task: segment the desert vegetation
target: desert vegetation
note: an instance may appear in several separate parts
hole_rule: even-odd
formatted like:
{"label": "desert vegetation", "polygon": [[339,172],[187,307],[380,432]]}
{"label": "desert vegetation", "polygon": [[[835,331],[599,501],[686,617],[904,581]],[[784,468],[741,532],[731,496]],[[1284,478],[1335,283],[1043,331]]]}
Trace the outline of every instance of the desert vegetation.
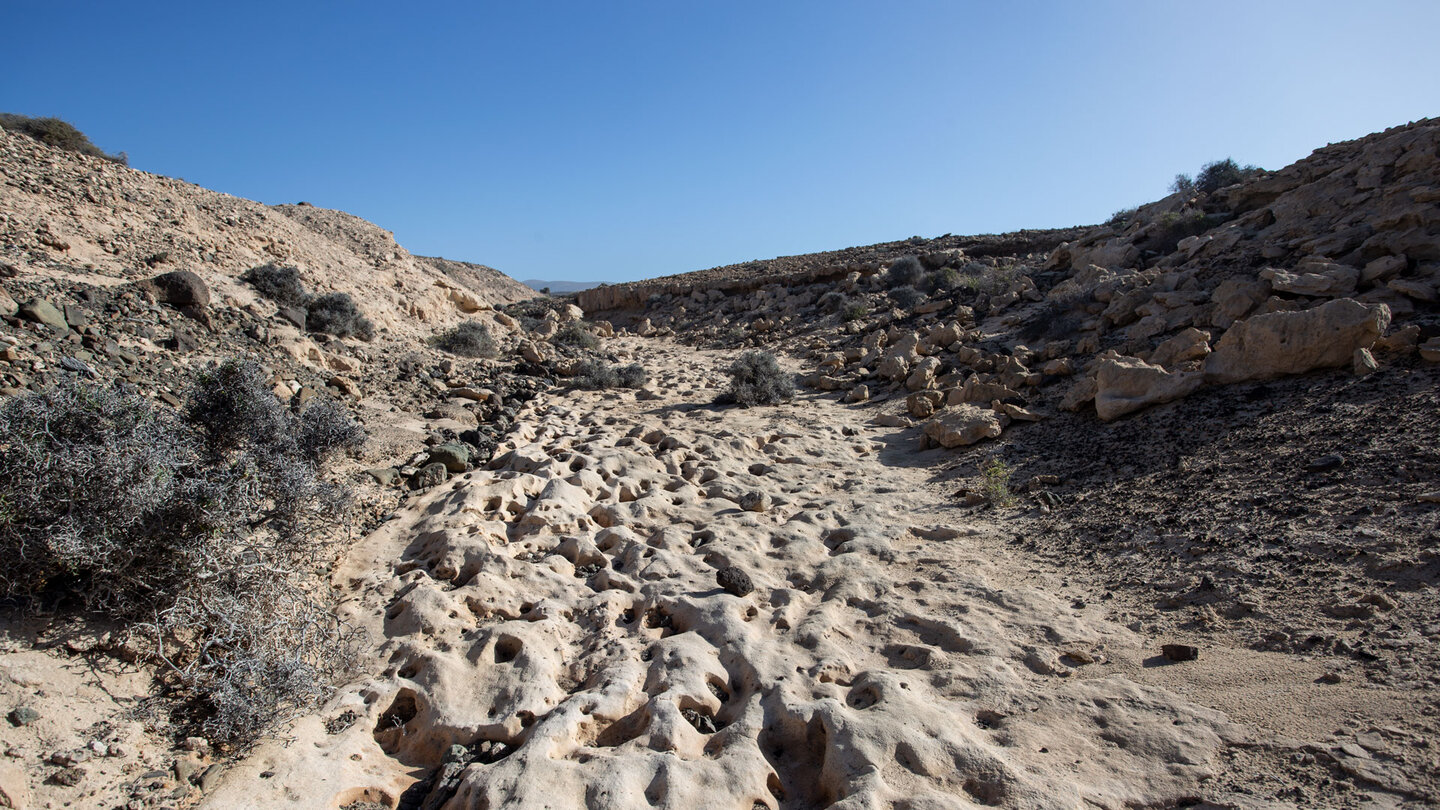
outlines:
{"label": "desert vegetation", "polygon": [[791,400],[794,395],[794,379],[780,367],[774,353],[756,350],[744,352],[732,362],[728,369],[730,384],[723,396],[725,400],[748,408],[759,405],[777,404]]}
{"label": "desert vegetation", "polygon": [[88,136],[69,123],[57,117],[33,117],[10,113],[0,113],[0,126],[9,131],[19,133],[52,147],[99,158],[123,165],[128,165],[128,156],[123,152],[116,154],[108,154],[92,143]]}
{"label": "desert vegetation", "polygon": [[0,403],[0,551],[9,562],[0,576],[0,595],[34,604],[46,603],[119,622],[127,643],[158,668],[174,693],[182,723],[215,741],[243,747],[292,710],[311,705],[346,668],[346,634],[333,615],[327,589],[320,579],[328,533],[340,524],[347,492],[324,477],[326,462],[337,453],[353,450],[365,439],[362,429],[332,403],[318,399],[297,413],[275,398],[257,364],[234,360],[201,373],[178,416],[121,386],[76,382]]}
{"label": "desert vegetation", "polygon": [[483,323],[473,320],[467,320],[435,336],[432,341],[435,346],[443,351],[464,357],[481,358],[495,357],[497,350],[497,344],[488,327]]}

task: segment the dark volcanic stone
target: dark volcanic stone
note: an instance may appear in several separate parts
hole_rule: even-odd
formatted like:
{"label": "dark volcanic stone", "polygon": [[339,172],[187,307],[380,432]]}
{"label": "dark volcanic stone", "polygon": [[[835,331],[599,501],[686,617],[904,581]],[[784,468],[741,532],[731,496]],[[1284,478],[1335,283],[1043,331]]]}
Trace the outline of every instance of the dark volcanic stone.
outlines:
{"label": "dark volcanic stone", "polygon": [[750,577],[742,570],[735,566],[729,566],[718,571],[716,577],[717,583],[725,592],[738,597],[743,597],[753,592],[754,586]]}

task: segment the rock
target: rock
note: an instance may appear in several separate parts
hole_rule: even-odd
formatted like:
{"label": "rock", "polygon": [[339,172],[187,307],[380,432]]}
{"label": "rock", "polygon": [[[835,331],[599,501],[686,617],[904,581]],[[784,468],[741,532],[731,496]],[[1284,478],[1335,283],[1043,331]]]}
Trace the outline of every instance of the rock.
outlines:
{"label": "rock", "polygon": [[411,477],[410,482],[412,489],[420,490],[427,489],[445,482],[449,476],[446,464],[437,462],[427,464],[420,469]]}
{"label": "rock", "polygon": [[1152,405],[1168,402],[1187,396],[1203,384],[1205,378],[1198,372],[1168,372],[1163,368],[1132,357],[1120,357],[1102,361],[1097,368],[1095,402],[1097,415],[1105,422]]}
{"label": "rock", "polygon": [[429,450],[426,465],[442,464],[448,473],[462,473],[468,470],[470,465],[470,451],[466,446],[457,442],[447,442]]}
{"label": "rock", "polygon": [[936,375],[940,365],[940,359],[933,357],[925,357],[915,364],[905,382],[906,388],[911,391],[921,391],[933,387]]}
{"label": "rock", "polygon": [[845,397],[845,402],[850,403],[859,403],[868,401],[871,395],[868,386],[862,384],[850,390]]}
{"label": "rock", "polygon": [[937,443],[946,448],[951,448],[974,444],[985,439],[998,437],[1004,428],[995,412],[967,404],[959,404],[924,425],[924,434]]}
{"label": "rock", "polygon": [[1086,376],[1075,381],[1062,397],[1059,407],[1064,410],[1073,412],[1078,410],[1086,404],[1094,400],[1098,390],[1098,386],[1094,377]]}
{"label": "rock", "polygon": [[1418,345],[1419,353],[1422,359],[1428,362],[1440,362],[1440,337],[1433,337]]}
{"label": "rock", "polygon": [[1338,298],[1352,295],[1360,278],[1360,271],[1356,268],[1345,265],[1322,263],[1305,265],[1306,272],[1295,273],[1268,267],[1260,272],[1259,278],[1269,281],[1274,291],[1299,295]]}
{"label": "rock", "polygon": [[[357,383],[342,376],[337,375],[332,377],[327,381],[327,385],[356,400],[362,399],[362,393]],[[305,394],[305,389],[302,387],[301,394]]]}
{"label": "rock", "polygon": [[937,391],[919,391],[909,395],[906,400],[907,410],[911,416],[917,419],[929,418],[941,407],[944,397],[942,393]]}
{"label": "rock", "polygon": [[378,467],[368,469],[364,472],[382,486],[390,486],[396,483],[399,478],[399,471],[393,467]]}
{"label": "rock", "polygon": [[769,495],[763,492],[755,492],[751,491],[740,495],[737,502],[742,510],[753,512],[765,512],[769,511],[772,505],[772,501]]}
{"label": "rock", "polygon": [[464,386],[456,388],[450,389],[449,394],[453,397],[461,398],[476,402],[487,402],[493,397],[494,393],[488,389],[476,389]]}
{"label": "rock", "polygon": [[1361,282],[1367,284],[1375,282],[1388,280],[1401,274],[1407,267],[1408,263],[1405,257],[1401,256],[1390,255],[1377,258],[1367,263],[1361,271]]}
{"label": "rock", "polygon": [[1425,503],[1440,503],[1440,490],[1436,490],[1420,494],[1417,498],[1417,501]]}
{"label": "rock", "polygon": [[1435,287],[1424,282],[1413,279],[1396,278],[1389,281],[1386,286],[1393,291],[1414,300],[1429,303],[1435,302],[1438,298]]}
{"label": "rock", "polygon": [[304,308],[293,306],[281,306],[278,310],[277,315],[292,324],[302,331],[305,327],[308,315]]}
{"label": "rock", "polygon": [[1320,368],[1340,367],[1352,362],[1355,350],[1372,346],[1390,323],[1390,310],[1383,304],[1363,304],[1352,299],[1339,299],[1308,310],[1265,313],[1238,322],[1216,343],[1213,354],[1206,358],[1204,373],[1207,382],[1224,383],[1271,379],[1288,374],[1297,374]]}
{"label": "rock", "polygon": [[1211,352],[1209,344],[1210,333],[1191,327],[1164,341],[1155,349],[1150,358],[1152,364],[1167,368],[1171,368],[1176,365],[1205,357]]}
{"label": "rock", "polygon": [[880,363],[876,369],[876,374],[885,379],[896,381],[906,377],[909,372],[909,364],[903,357],[896,355],[887,355]]}
{"label": "rock", "polygon": [[754,586],[750,577],[742,570],[735,566],[728,566],[717,571],[716,578],[717,583],[725,592],[737,597],[744,597],[754,591]]}
{"label": "rock", "polygon": [[20,318],[47,326],[58,332],[67,332],[69,328],[62,311],[45,299],[35,298],[20,305],[17,310]]}
{"label": "rock", "polygon": [[1315,458],[1306,464],[1306,470],[1310,472],[1319,472],[1334,469],[1343,466],[1345,462],[1344,456],[1338,454],[1327,454]]}
{"label": "rock", "polygon": [[12,725],[18,727],[28,725],[37,721],[41,718],[38,711],[32,707],[28,706],[21,706],[14,709],[8,714],[8,718]]}
{"label": "rock", "polygon": [[6,292],[0,289],[0,318],[6,318],[14,316],[18,310],[18,303]]}
{"label": "rock", "polygon": [[1363,348],[1357,348],[1354,353],[1352,359],[1352,366],[1355,374],[1363,376],[1374,372],[1378,370],[1378,364],[1369,349]]}
{"label": "rock", "polygon": [[209,306],[211,298],[208,288],[201,278],[193,272],[185,270],[177,270],[137,283],[137,286],[151,293],[158,302],[173,306],[188,314],[205,310]]}
{"label": "rock", "polygon": [[1169,660],[1177,662],[1189,661],[1198,659],[1198,647],[1182,644],[1164,644],[1161,649],[1163,656]]}

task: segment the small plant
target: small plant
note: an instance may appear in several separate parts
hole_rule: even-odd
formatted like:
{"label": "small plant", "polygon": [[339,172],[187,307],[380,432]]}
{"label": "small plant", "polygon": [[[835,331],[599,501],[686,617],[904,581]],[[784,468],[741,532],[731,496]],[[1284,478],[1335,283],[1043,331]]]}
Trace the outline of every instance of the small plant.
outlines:
{"label": "small plant", "polygon": [[896,260],[887,268],[884,278],[887,287],[914,286],[923,283],[925,276],[925,269],[917,257],[913,256],[905,256]]}
{"label": "small plant", "polygon": [[552,343],[584,350],[593,350],[599,347],[599,339],[585,326],[584,322],[570,322],[561,327],[551,339]]}
{"label": "small plant", "polygon": [[764,404],[775,404],[793,399],[794,383],[792,377],[781,369],[775,356],[769,352],[754,350],[742,353],[727,369],[732,381],[723,399],[747,407]]}
{"label": "small plant", "polygon": [[270,263],[251,268],[241,278],[252,286],[261,295],[268,299],[287,306],[305,307],[310,297],[302,282],[297,268],[290,266],[281,266]]}
{"label": "small plant", "polygon": [[350,294],[342,292],[333,292],[320,295],[309,302],[305,327],[308,331],[330,334],[341,338],[353,336],[368,341],[374,338],[374,324],[362,314]]}
{"label": "small plant", "polygon": [[958,270],[951,267],[944,267],[932,273],[926,278],[923,290],[932,295],[944,293],[959,288],[961,276]]}
{"label": "small plant", "polygon": [[116,155],[107,154],[94,145],[86,135],[64,120],[54,117],[42,117],[38,118],[8,113],[0,113],[0,126],[7,131],[20,133],[49,146],[72,152],[98,157],[122,165],[128,165],[128,156],[123,152]]}
{"label": "small plant", "polygon": [[620,382],[619,374],[614,367],[598,359],[590,359],[581,364],[574,379],[575,385],[580,388],[588,390],[606,390],[618,386]]}
{"label": "small plant", "polygon": [[637,389],[643,387],[649,380],[648,371],[638,363],[633,363],[618,369],[619,385],[624,388]]}
{"label": "small plant", "polygon": [[912,310],[926,300],[926,295],[914,287],[909,285],[894,288],[888,292],[889,297],[899,308],[906,310]]}
{"label": "small plant", "polygon": [[975,293],[982,293],[993,296],[1000,295],[1008,292],[1020,273],[1015,265],[1004,265],[992,267],[979,262],[971,262],[964,268],[958,283],[958,288]]}
{"label": "small plant", "polygon": [[497,345],[487,326],[479,321],[467,320],[436,336],[432,342],[438,348],[449,353],[465,357],[486,358],[494,357],[497,352]]}
{"label": "small plant", "polygon": [[981,478],[980,493],[991,506],[1001,507],[1012,507],[1019,501],[1010,488],[1010,481],[1014,471],[1010,465],[998,458],[992,458],[980,467]]}
{"label": "small plant", "polygon": [[841,312],[841,320],[847,323],[860,320],[866,317],[869,311],[868,307],[863,300],[853,300],[845,305]]}
{"label": "small plant", "polygon": [[617,368],[597,359],[590,359],[581,364],[575,378],[576,387],[589,390],[604,390],[616,387],[634,389],[643,387],[649,380],[648,372],[642,365],[635,363]]}
{"label": "small plant", "polygon": [[1137,213],[1136,207],[1118,210],[1112,214],[1105,224],[1114,227],[1121,227],[1127,224],[1134,218]]}

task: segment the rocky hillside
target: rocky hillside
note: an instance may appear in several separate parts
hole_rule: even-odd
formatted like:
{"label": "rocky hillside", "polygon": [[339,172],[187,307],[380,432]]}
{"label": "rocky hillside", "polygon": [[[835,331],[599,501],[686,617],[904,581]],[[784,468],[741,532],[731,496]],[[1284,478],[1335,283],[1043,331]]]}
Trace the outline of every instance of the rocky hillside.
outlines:
{"label": "rocky hillside", "polygon": [[[8,711],[0,806],[170,807],[455,810],[570,807],[903,808],[1435,807],[1440,801],[1440,559],[1436,555],[1440,480],[1440,121],[1423,121],[1321,149],[1297,164],[1206,193],[1176,194],[1093,227],[904,241],[738,265],[536,300],[488,267],[408,255],[386,232],[349,215],[303,205],[265,207],[2,134],[0,372],[9,401],[57,384],[118,381],[173,409],[198,368],[237,354],[259,359],[281,401],[334,397],[367,428],[367,441],[337,472],[360,496],[332,556],[315,570],[357,645],[354,665],[322,698],[282,714],[252,746],[199,736],[165,707],[159,663],[101,615],[0,606],[0,710]],[[378,328],[368,342],[283,299],[296,278],[310,293],[347,292]],[[260,285],[241,276],[265,263],[299,267]],[[738,395],[745,374],[760,375],[768,397]]]}

